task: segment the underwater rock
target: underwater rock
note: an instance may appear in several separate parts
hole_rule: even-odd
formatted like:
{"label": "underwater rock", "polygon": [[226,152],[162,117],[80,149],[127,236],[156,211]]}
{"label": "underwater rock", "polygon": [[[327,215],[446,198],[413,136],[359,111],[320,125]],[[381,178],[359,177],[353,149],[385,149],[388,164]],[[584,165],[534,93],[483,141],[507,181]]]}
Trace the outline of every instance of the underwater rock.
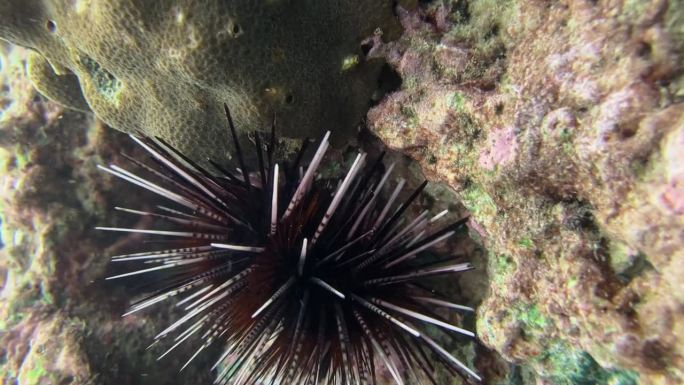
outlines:
{"label": "underwater rock", "polygon": [[399,41],[375,48],[374,54],[384,56],[403,79],[401,90],[389,95],[367,114],[370,128],[391,147],[412,155],[432,179],[444,181],[454,188],[472,215],[472,234],[481,238],[488,251],[491,288],[478,313],[479,338],[509,361],[523,366],[513,368],[502,381],[566,384],[593,383],[681,383],[684,379],[684,232],[682,168],[684,161],[684,78],[682,68],[684,9],[678,1],[584,1],[532,2],[480,0],[446,0],[431,2],[416,12],[401,12],[405,33]]}
{"label": "underwater rock", "polygon": [[[145,350],[154,326],[168,321],[171,315],[157,313],[122,320],[121,313],[126,305],[122,291],[101,281],[108,266],[107,254],[118,250],[115,240],[94,230],[95,224],[116,219],[110,216],[112,198],[131,200],[137,196],[128,189],[112,186],[95,167],[120,158],[118,154],[130,140],[126,136],[94,122],[91,115],[64,109],[55,103],[43,99],[31,85],[25,67],[28,51],[17,47],[11,48],[0,45],[0,179],[0,359],[0,383],[29,385],[40,384],[175,384],[179,381],[200,384],[211,384],[211,373],[201,368],[189,368],[181,374],[156,364],[157,351]],[[179,360],[170,359],[169,365],[180,365]]]}
{"label": "underwater rock", "polygon": [[127,0],[88,1],[10,0],[0,3],[0,37],[36,51],[29,63],[30,77],[40,92],[66,106],[81,110],[90,109],[109,125],[125,132],[141,131],[149,136],[160,136],[185,153],[201,161],[210,155],[214,160],[230,157],[224,144],[229,142],[222,111],[223,102],[229,104],[239,127],[266,128],[277,113],[281,135],[300,139],[331,130],[339,143],[353,133],[368,109],[382,63],[378,60],[366,60],[362,40],[380,32],[387,38],[398,35],[399,25],[392,12],[392,1],[356,0],[328,1],[243,0],[194,2],[185,0],[144,2]]}

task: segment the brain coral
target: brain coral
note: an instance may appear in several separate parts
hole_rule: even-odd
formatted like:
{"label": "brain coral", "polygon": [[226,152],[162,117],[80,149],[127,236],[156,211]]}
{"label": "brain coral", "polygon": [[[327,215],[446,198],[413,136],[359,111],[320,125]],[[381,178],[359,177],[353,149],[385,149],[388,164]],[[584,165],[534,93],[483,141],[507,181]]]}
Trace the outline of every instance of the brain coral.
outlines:
{"label": "brain coral", "polygon": [[142,131],[146,134],[160,136],[195,158],[222,157],[227,140],[221,106],[224,102],[230,105],[238,125],[242,127],[263,127],[275,112],[278,117],[281,134],[288,137],[315,135],[322,129],[329,129],[340,139],[362,119],[376,85],[381,62],[365,60],[362,40],[379,29],[386,37],[398,34],[399,28],[392,13],[392,1],[360,0],[328,1],[282,0],[164,0],[156,1],[134,0],[9,0],[0,2],[0,38],[35,50],[29,61],[30,78],[41,93],[71,108],[93,111],[109,125],[126,132]]}

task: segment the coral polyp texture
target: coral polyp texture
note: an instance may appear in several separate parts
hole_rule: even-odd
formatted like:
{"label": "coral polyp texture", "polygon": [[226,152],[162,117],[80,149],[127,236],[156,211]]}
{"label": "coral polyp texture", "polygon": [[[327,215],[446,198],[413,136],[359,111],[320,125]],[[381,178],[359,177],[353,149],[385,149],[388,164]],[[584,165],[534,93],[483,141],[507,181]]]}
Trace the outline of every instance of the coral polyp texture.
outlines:
{"label": "coral polyp texture", "polygon": [[[435,378],[436,365],[471,382],[481,378],[440,344],[432,334],[470,338],[475,335],[441,316],[440,308],[454,313],[474,311],[435,291],[433,283],[471,269],[458,250],[446,255],[425,252],[465,229],[466,218],[441,226],[445,212],[430,216],[426,210],[413,217],[406,212],[425,187],[427,180],[404,199],[398,199],[406,181],[401,179],[386,192],[394,165],[384,168],[382,153],[370,162],[366,153],[359,153],[342,178],[326,177],[319,171],[325,167],[330,132],[325,135],[308,163],[304,161],[308,141],[292,162],[278,163],[275,158],[275,130],[264,151],[259,133],[248,151],[256,152],[257,166],[248,167],[230,115],[227,111],[239,165],[235,173],[212,161],[214,173],[202,168],[163,141],[150,138],[133,139],[149,153],[154,166],[129,158],[140,174],[115,165],[101,169],[155,194],[159,200],[156,211],[117,208],[125,213],[158,219],[154,226],[134,228],[99,227],[105,230],[154,236],[146,246],[135,240],[136,253],[112,257],[113,264],[129,266],[124,271],[107,279],[130,279],[130,285],[139,285],[146,294],[135,302],[126,314],[132,314],[171,301],[185,313],[156,335],[154,344],[166,344],[160,359],[175,353],[174,349],[184,343],[196,346],[181,370],[215,344],[224,352],[211,360],[217,370],[216,382],[241,384],[269,382],[288,384],[371,384],[377,381],[376,371],[386,370],[397,383],[439,383]],[[427,326],[437,328],[429,334]]]}
{"label": "coral polyp texture", "polygon": [[361,41],[378,32],[389,38],[398,35],[399,27],[388,0],[302,1],[269,0],[153,1],[111,0],[99,1],[9,0],[0,3],[0,38],[33,49],[29,62],[29,74],[37,89],[46,96],[72,108],[92,111],[109,125],[125,132],[138,132],[161,137],[191,157],[210,155],[215,159],[227,158],[227,150],[214,144],[228,142],[224,132],[213,128],[220,127],[223,102],[230,104],[239,126],[268,127],[267,120],[276,112],[282,119],[281,134],[286,137],[302,137],[317,134],[319,129],[332,130],[334,139],[341,140],[354,130],[365,114],[376,86],[381,60],[366,61]]}

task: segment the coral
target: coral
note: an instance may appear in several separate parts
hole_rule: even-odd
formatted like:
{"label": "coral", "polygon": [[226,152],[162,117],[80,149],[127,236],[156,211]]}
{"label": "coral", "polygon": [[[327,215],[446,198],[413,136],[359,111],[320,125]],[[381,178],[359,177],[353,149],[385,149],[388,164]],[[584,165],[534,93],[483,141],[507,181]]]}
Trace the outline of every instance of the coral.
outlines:
{"label": "coral", "polygon": [[316,136],[322,129],[333,131],[338,142],[354,131],[367,109],[377,84],[377,77],[382,63],[378,60],[366,60],[362,40],[380,31],[388,38],[399,34],[398,24],[391,11],[392,1],[351,0],[331,2],[289,1],[217,0],[198,2],[183,0],[154,2],[125,0],[90,1],[12,0],[0,4],[0,37],[37,51],[29,63],[29,75],[39,91],[66,106],[83,110],[88,107],[107,124],[126,132],[140,131],[151,136],[159,136],[202,162],[207,155],[219,160],[228,157],[224,144],[229,142],[220,106],[226,101],[232,108],[238,125],[244,127],[264,127],[277,113],[282,134],[289,137]]}
{"label": "coral", "polygon": [[[392,148],[401,150],[419,161],[425,173],[452,186],[472,215],[472,234],[481,239],[487,249],[491,289],[478,311],[478,332],[483,341],[519,367],[502,376],[502,381],[541,381],[547,383],[680,383],[684,378],[684,316],[684,218],[682,214],[682,162],[684,126],[684,78],[682,70],[684,10],[678,1],[541,1],[433,0],[416,12],[400,12],[405,35],[397,42],[375,47],[371,54],[385,57],[402,78],[401,90],[389,95],[368,113],[369,127]],[[561,361],[571,375],[559,377]]]}
{"label": "coral", "polygon": [[[15,51],[2,54],[0,138],[2,173],[2,296],[0,300],[0,370],[4,381],[74,378],[72,383],[175,383],[179,376],[152,364],[156,355],[144,351],[143,340],[171,314],[156,314],[119,321],[123,294],[97,281],[83,291],[83,285],[104,275],[104,255],[120,251],[112,239],[91,235],[91,225],[116,221],[105,209],[112,198],[111,186],[94,181],[94,164],[117,159],[112,148],[122,142],[119,136],[93,125],[89,118],[40,99],[25,81],[29,75],[46,95],[81,110],[85,100],[98,115],[121,129],[151,128],[187,151],[206,149],[209,156],[228,141],[218,113],[224,100],[235,106],[242,127],[257,124],[275,108],[293,136],[311,133],[341,116],[351,122],[354,114],[324,115],[326,108],[353,109],[343,102],[367,99],[368,89],[350,96],[365,78],[375,80],[372,57],[385,57],[402,78],[401,89],[382,100],[368,115],[369,127],[388,145],[415,158],[430,179],[444,181],[454,189],[471,214],[471,234],[486,247],[475,266],[487,270],[490,279],[463,278],[454,283],[467,298],[482,299],[475,325],[483,342],[513,364],[507,365],[481,347],[459,353],[484,376],[486,383],[515,384],[657,383],[674,385],[683,381],[684,329],[683,215],[684,77],[682,71],[684,8],[675,0],[546,1],[448,0],[421,1],[420,10],[400,13],[405,33],[396,43],[384,44],[378,36],[359,53],[360,38],[373,32],[356,28],[348,46],[324,40],[345,34],[317,34],[283,51],[268,49],[296,66],[287,70],[293,78],[311,75],[300,86],[309,89],[315,114],[300,114],[309,94],[293,88],[291,105],[286,102],[290,82],[277,87],[248,81],[236,68],[259,69],[259,82],[271,71],[253,62],[222,67],[228,59],[190,53],[248,36],[245,23],[203,23],[200,17],[165,1],[144,15],[173,15],[141,17],[145,2],[74,2],[21,1],[0,1],[0,36],[35,49],[27,76]],[[30,346],[31,336],[49,333],[66,348],[47,347],[74,362],[70,369],[39,361]],[[350,83],[335,99],[319,92],[336,82]],[[282,6],[286,2],[277,0],[251,3],[253,7]],[[101,26],[85,35],[86,24],[109,27],[110,37]],[[376,24],[389,22],[388,7],[384,9]],[[193,372],[193,384],[211,381]],[[135,196],[127,191],[115,191],[125,198]],[[394,27],[383,27],[386,39]],[[81,322],[98,327],[80,329]]]}

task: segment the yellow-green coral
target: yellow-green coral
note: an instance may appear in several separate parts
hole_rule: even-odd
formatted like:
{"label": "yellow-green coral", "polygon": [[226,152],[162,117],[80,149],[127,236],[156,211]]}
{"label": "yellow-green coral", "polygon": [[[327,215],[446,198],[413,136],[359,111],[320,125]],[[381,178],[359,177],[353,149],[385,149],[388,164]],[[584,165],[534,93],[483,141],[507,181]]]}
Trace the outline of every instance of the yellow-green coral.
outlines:
{"label": "yellow-green coral", "polygon": [[392,0],[305,1],[301,0],[214,0],[198,2],[185,0],[143,1],[130,0],[76,1],[36,0],[8,0],[0,4],[0,37],[36,51],[29,64],[30,76],[39,91],[66,106],[78,109],[90,108],[106,123],[125,132],[139,131],[164,138],[179,149],[199,159],[225,157],[228,138],[222,104],[228,103],[239,127],[265,129],[275,113],[278,117],[280,134],[287,137],[312,136],[329,129],[339,139],[352,132],[365,113],[376,85],[381,62],[366,60],[361,46],[364,39],[380,31],[386,39],[397,35],[400,27],[391,11]]}

